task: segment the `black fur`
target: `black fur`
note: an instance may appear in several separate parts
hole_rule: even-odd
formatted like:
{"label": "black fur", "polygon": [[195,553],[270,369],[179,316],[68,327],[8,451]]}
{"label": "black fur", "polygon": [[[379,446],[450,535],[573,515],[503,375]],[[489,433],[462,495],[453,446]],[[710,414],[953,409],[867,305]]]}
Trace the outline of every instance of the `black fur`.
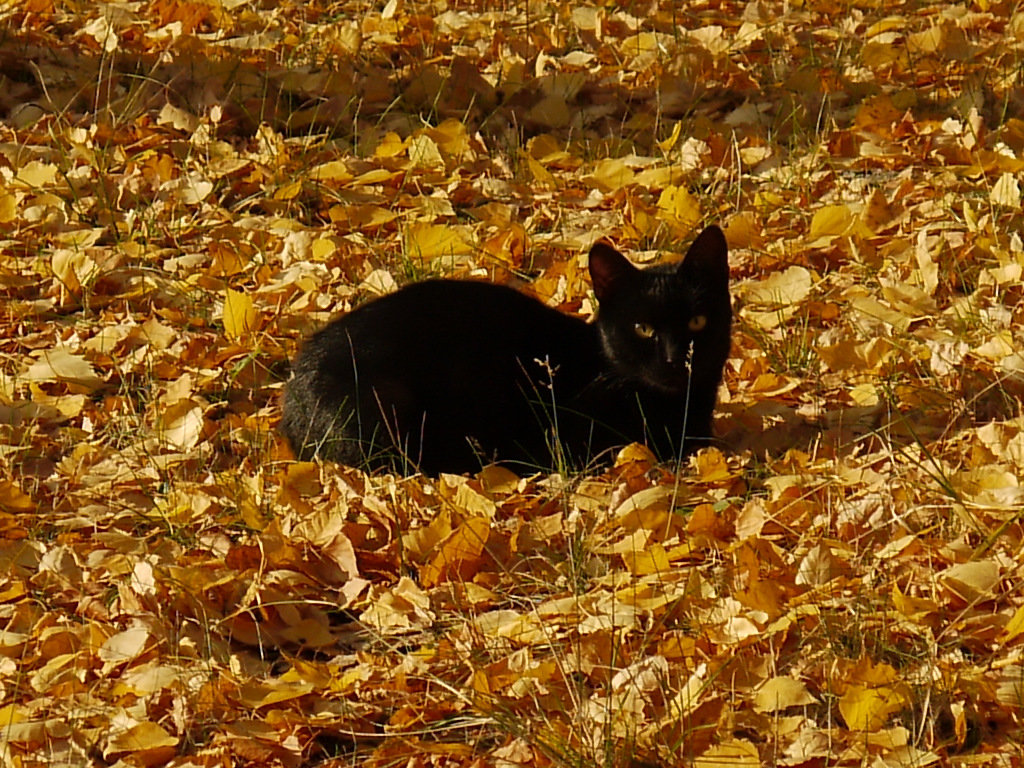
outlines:
{"label": "black fur", "polygon": [[731,313],[726,242],[720,229],[710,226],[695,240],[681,264],[638,270],[609,245],[599,243],[590,250],[590,270],[600,307],[594,324],[559,312],[509,288],[482,282],[434,280],[413,284],[355,310],[311,336],[297,358],[285,393],[282,429],[297,456],[307,459],[315,455],[348,464],[419,469],[427,473],[474,471],[497,457],[521,470],[555,466],[558,455],[575,466],[631,441],[645,441],[664,459],[699,447],[710,441],[712,414],[730,344]]}

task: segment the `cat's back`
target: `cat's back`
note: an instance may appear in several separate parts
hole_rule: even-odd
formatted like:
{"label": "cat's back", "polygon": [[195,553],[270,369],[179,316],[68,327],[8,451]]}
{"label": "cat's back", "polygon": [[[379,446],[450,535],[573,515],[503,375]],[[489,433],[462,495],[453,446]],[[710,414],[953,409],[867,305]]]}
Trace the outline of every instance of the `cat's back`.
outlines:
{"label": "cat's back", "polygon": [[393,293],[371,300],[329,324],[313,337],[360,340],[371,347],[395,349],[413,347],[418,343],[430,343],[436,350],[458,347],[454,342],[497,341],[508,343],[544,337],[549,339],[586,334],[586,324],[577,318],[562,313],[511,287],[482,281],[433,279],[410,284]]}

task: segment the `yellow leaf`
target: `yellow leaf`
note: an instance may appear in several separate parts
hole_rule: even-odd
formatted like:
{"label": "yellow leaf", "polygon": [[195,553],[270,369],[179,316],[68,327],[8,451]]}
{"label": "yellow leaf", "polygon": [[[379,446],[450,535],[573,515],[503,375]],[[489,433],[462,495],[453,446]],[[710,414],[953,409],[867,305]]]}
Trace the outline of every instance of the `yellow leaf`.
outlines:
{"label": "yellow leaf", "polygon": [[413,167],[424,168],[445,169],[444,160],[436,143],[427,135],[421,134],[409,140],[408,155]]}
{"label": "yellow leaf", "polygon": [[681,133],[682,123],[681,121],[677,121],[673,127],[672,133],[668,138],[658,143],[659,148],[665,153],[670,152],[677,142]]}
{"label": "yellow leaf", "polygon": [[693,460],[699,480],[706,483],[727,481],[733,477],[735,473],[730,470],[725,456],[718,448],[710,447],[696,453]]}
{"label": "yellow leaf", "polygon": [[871,687],[852,685],[839,701],[839,710],[847,725],[851,730],[866,731],[876,731],[884,726],[890,715],[903,709],[910,703],[906,694],[901,690],[889,686]]}
{"label": "yellow leaf", "polygon": [[161,415],[161,436],[166,444],[178,450],[187,450],[194,447],[199,441],[202,436],[205,423],[201,406],[189,399],[181,399],[165,409]]}
{"label": "yellow leaf", "polygon": [[820,543],[812,547],[800,562],[795,580],[796,584],[805,584],[819,586],[823,585],[842,574],[845,570],[845,564],[834,556],[828,546]]}
{"label": "yellow leaf", "polygon": [[277,681],[273,682],[253,682],[243,685],[237,692],[240,703],[251,710],[270,704],[274,704],[299,698],[314,690],[313,684],[299,681],[289,682]]}
{"label": "yellow leaf", "polygon": [[14,180],[15,185],[36,189],[53,183],[58,171],[57,166],[39,161],[31,161],[19,168]]}
{"label": "yellow leaf", "polygon": [[576,167],[582,162],[566,151],[564,141],[548,133],[542,133],[530,139],[527,143],[527,154],[545,165],[555,164],[559,167]]}
{"label": "yellow leaf", "polygon": [[934,613],[938,610],[939,606],[934,600],[919,598],[905,595],[901,592],[898,586],[894,585],[893,592],[893,604],[897,611],[898,611],[912,621],[919,621],[929,614]]}
{"label": "yellow leaf", "polygon": [[895,310],[868,296],[851,296],[849,300],[849,307],[857,312],[880,321],[890,326],[899,333],[907,332],[912,318]]}
{"label": "yellow leaf", "polygon": [[735,739],[727,739],[707,750],[693,761],[694,768],[759,768],[762,764],[757,748],[750,741]]}
{"label": "yellow leaf", "polygon": [[435,515],[428,525],[415,528],[406,533],[401,537],[404,550],[411,559],[415,561],[425,560],[428,554],[452,533],[451,514],[447,509],[443,509],[439,514]]}
{"label": "yellow leaf", "polygon": [[302,180],[296,180],[279,188],[273,193],[273,199],[278,200],[292,200],[296,198],[301,190],[302,186]]}
{"label": "yellow leaf", "polygon": [[257,321],[257,313],[251,298],[246,294],[228,288],[226,292],[222,316],[226,336],[231,339],[237,339],[256,328]]}
{"label": "yellow leaf", "polygon": [[943,45],[944,39],[944,27],[940,25],[933,25],[923,31],[911,34],[906,37],[906,45],[908,50],[914,53],[921,54],[929,54],[934,53],[940,49]]}
{"label": "yellow leaf", "polygon": [[109,664],[122,664],[139,656],[145,649],[150,636],[149,631],[142,627],[134,627],[116,634],[107,639],[97,651],[97,655],[99,659]]}
{"label": "yellow leaf", "polygon": [[353,179],[350,183],[355,186],[385,184],[404,175],[404,171],[392,171],[385,168],[374,168],[363,173]]}
{"label": "yellow leaf", "polygon": [[168,125],[177,130],[190,134],[196,131],[200,123],[200,118],[192,113],[174,106],[169,103],[163,105],[157,119],[157,125]]}
{"label": "yellow leaf", "polygon": [[603,9],[587,6],[582,7],[576,7],[572,9],[571,18],[574,25],[580,29],[591,30],[599,29],[604,13]]}
{"label": "yellow leaf", "polygon": [[456,119],[449,118],[436,127],[425,132],[433,141],[444,156],[451,158],[461,158],[471,153],[470,137],[465,125]]}
{"label": "yellow leaf", "polygon": [[547,636],[538,618],[533,614],[521,614],[512,610],[505,609],[486,612],[476,617],[473,622],[476,627],[485,637],[507,638],[518,643],[526,644],[543,642]]}
{"label": "yellow leaf", "polygon": [[97,267],[93,259],[83,250],[63,248],[54,251],[51,260],[51,269],[63,288],[74,294],[80,293],[84,284],[88,283],[97,274]]}
{"label": "yellow leaf", "polygon": [[952,592],[963,599],[969,601],[977,601],[991,597],[994,589],[1000,581],[1000,567],[994,560],[980,560],[954,565],[942,572],[939,576],[939,580]]}
{"label": "yellow leaf", "polygon": [[332,160],[314,167],[310,172],[310,178],[317,181],[346,181],[351,180],[352,176],[345,162],[340,160]]}
{"label": "yellow leaf", "polygon": [[214,184],[197,172],[179,178],[174,186],[178,192],[181,202],[187,205],[194,205],[202,201],[212,193]]}
{"label": "yellow leaf", "polygon": [[340,224],[354,230],[370,230],[384,225],[396,219],[399,215],[385,208],[369,204],[362,205],[336,205],[331,207],[328,212],[332,222]]}
{"label": "yellow leaf", "polygon": [[31,496],[27,495],[13,480],[4,480],[0,482],[0,510],[12,513],[20,513],[31,512],[36,509],[36,505]]}
{"label": "yellow leaf", "polygon": [[685,188],[674,186],[668,186],[662,191],[657,204],[661,218],[686,230],[690,230],[700,222],[701,218],[700,204]]}
{"label": "yellow leaf", "polygon": [[540,162],[531,155],[526,153],[522,153],[522,157],[526,160],[528,168],[535,182],[540,185],[547,187],[551,187],[555,186],[555,178]]}
{"label": "yellow leaf", "polygon": [[856,217],[847,205],[832,205],[822,207],[815,212],[810,226],[809,239],[814,240],[821,238],[839,236],[846,234],[852,229]]}
{"label": "yellow leaf", "polygon": [[757,690],[754,700],[754,709],[759,712],[773,712],[796,706],[803,706],[818,703],[817,699],[809,693],[804,683],[789,677],[782,676],[769,679]]}
{"label": "yellow leaf", "polygon": [[607,158],[597,163],[593,172],[585,179],[604,192],[611,192],[631,183],[635,175],[622,158]]}
{"label": "yellow leaf", "polygon": [[616,468],[624,466],[631,463],[638,462],[653,465],[659,462],[651,450],[642,444],[635,443],[631,443],[620,450],[615,460],[615,464]]}
{"label": "yellow leaf", "polygon": [[994,204],[1012,208],[1020,208],[1021,204],[1021,193],[1019,185],[1013,174],[1007,172],[1002,174],[993,186],[990,195],[990,201]]}
{"label": "yellow leaf", "polygon": [[374,153],[375,157],[379,159],[394,157],[403,153],[408,143],[402,139],[395,132],[388,132],[381,140],[377,146]]}
{"label": "yellow leaf", "polygon": [[645,190],[653,191],[677,184],[684,180],[688,174],[678,163],[671,166],[659,166],[646,169],[638,172],[632,177],[631,182]]}
{"label": "yellow leaf", "polygon": [[118,50],[120,43],[112,17],[101,15],[91,21],[83,27],[82,32],[92,37],[103,49],[106,53],[111,54]]}
{"label": "yellow leaf", "polygon": [[520,267],[525,257],[528,239],[526,229],[517,222],[511,222],[481,244],[483,252],[501,262],[507,263],[514,268]]}
{"label": "yellow leaf", "polygon": [[133,755],[150,750],[171,748],[178,744],[178,738],[169,734],[157,724],[150,721],[144,721],[114,735],[108,740],[104,754],[107,756],[118,753],[133,753]]}
{"label": "yellow leaf", "polygon": [[0,194],[0,223],[8,223],[14,220],[17,214],[17,208],[18,198],[12,193]]}
{"label": "yellow leaf", "polygon": [[321,261],[334,254],[337,249],[337,245],[332,237],[324,236],[313,241],[311,248],[311,254],[314,260]]}
{"label": "yellow leaf", "polygon": [[647,548],[639,551],[622,552],[623,562],[633,575],[638,576],[659,573],[666,573],[671,570],[671,564],[664,548],[659,544],[653,544]]}
{"label": "yellow leaf", "polygon": [[842,342],[836,345],[817,348],[818,356],[832,371],[837,372],[852,370],[860,370],[877,371],[892,355],[894,347],[893,343],[883,338],[879,337],[857,345],[851,342]]}
{"label": "yellow leaf", "polygon": [[1007,641],[1011,640],[1024,633],[1024,605],[1016,610],[1013,616],[1003,629],[1003,640]]}
{"label": "yellow leaf", "polygon": [[469,231],[463,227],[438,225],[418,222],[411,225],[406,231],[404,246],[405,253],[412,258],[427,261],[437,258],[467,255],[473,253],[473,247],[469,241]]}
{"label": "yellow leaf", "polygon": [[871,382],[865,382],[853,386],[849,389],[848,393],[851,399],[856,405],[865,407],[878,405],[879,399],[878,392],[875,383]]}
{"label": "yellow leaf", "polygon": [[180,676],[180,670],[174,666],[162,664],[156,661],[151,661],[131,666],[120,675],[117,686],[117,694],[130,693],[137,695],[147,695],[155,693],[163,689],[173,687]]}
{"label": "yellow leaf", "polygon": [[491,464],[483,468],[476,476],[484,490],[490,496],[513,494],[519,487],[520,477],[505,467],[495,464]]}
{"label": "yellow leaf", "polygon": [[[465,478],[457,476],[445,476],[445,484],[449,487],[442,489],[442,497],[449,498],[454,508],[458,510],[463,516],[480,517],[490,520],[494,518],[496,511],[496,505],[492,500],[475,489]],[[453,490],[454,494],[449,496],[449,489]]]}
{"label": "yellow leaf", "polygon": [[747,301],[754,304],[777,305],[784,305],[796,303],[805,299],[809,294],[813,284],[812,273],[805,268],[800,266],[792,266],[781,272],[775,272],[765,279],[747,284],[742,290]]}
{"label": "yellow leaf", "polygon": [[927,296],[933,295],[938,285],[938,264],[932,257],[928,247],[927,227],[923,227],[918,234],[915,252],[915,256],[922,285]]}
{"label": "yellow leaf", "polygon": [[864,39],[870,39],[887,32],[906,30],[910,23],[906,17],[895,15],[889,15],[871,24],[863,33]]}
{"label": "yellow leaf", "polygon": [[43,350],[41,359],[29,367],[28,371],[21,377],[30,382],[58,382],[65,383],[91,391],[100,388],[105,383],[95,372],[91,364],[81,356],[73,355],[63,349]]}
{"label": "yellow leaf", "polygon": [[29,719],[29,716],[22,706],[14,704],[9,704],[0,707],[0,726],[5,728],[10,725],[23,722]]}

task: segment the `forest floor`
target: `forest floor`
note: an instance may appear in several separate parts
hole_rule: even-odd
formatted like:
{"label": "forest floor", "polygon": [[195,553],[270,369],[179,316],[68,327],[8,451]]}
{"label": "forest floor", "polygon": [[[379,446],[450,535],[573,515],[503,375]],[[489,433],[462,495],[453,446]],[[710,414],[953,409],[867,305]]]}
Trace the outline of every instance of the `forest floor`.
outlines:
{"label": "forest floor", "polygon": [[[1024,309],[1021,181],[1024,177],[1024,15],[1011,3],[668,2],[633,3],[171,0],[110,3],[22,0],[0,9],[0,766],[835,766],[1020,765],[1024,757],[1024,485]],[[605,236],[640,264],[675,258],[706,223],[720,223],[729,238],[736,326],[715,426],[722,443],[672,467],[632,445],[610,466],[521,477],[494,466],[474,476],[368,475],[356,468],[295,462],[276,430],[289,361],[306,333],[359,303],[424,275],[476,276],[514,285],[568,312],[592,312],[585,252]]]}

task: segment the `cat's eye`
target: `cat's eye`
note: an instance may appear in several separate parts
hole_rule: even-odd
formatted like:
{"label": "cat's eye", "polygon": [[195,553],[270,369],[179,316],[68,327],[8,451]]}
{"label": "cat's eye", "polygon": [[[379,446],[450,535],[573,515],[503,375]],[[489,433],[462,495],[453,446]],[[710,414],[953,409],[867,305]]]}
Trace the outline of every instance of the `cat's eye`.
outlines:
{"label": "cat's eye", "polygon": [[691,332],[697,332],[703,330],[707,324],[707,317],[704,315],[696,315],[691,317],[688,323],[688,327]]}
{"label": "cat's eye", "polygon": [[634,330],[639,337],[645,339],[651,339],[655,334],[655,330],[651,324],[640,322],[634,323]]}

